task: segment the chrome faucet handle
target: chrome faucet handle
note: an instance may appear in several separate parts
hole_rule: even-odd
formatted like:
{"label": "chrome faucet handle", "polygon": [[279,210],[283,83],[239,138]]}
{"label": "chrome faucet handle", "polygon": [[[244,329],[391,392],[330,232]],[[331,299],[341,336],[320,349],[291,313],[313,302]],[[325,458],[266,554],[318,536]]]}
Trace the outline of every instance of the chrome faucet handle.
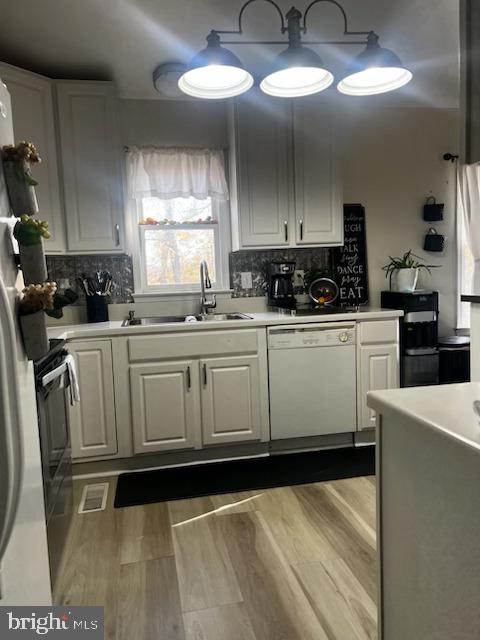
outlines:
{"label": "chrome faucet handle", "polygon": [[215,309],[217,305],[216,300],[216,296],[214,293],[211,300],[205,300],[203,304],[205,309]]}

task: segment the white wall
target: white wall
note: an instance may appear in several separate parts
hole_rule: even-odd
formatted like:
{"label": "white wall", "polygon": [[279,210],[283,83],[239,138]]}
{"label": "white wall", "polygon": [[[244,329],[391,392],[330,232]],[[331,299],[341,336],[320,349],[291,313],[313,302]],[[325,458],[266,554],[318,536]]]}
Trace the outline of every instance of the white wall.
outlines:
{"label": "white wall", "polygon": [[[444,152],[458,152],[459,111],[454,109],[408,108],[394,108],[378,109],[370,105],[350,110],[346,115],[346,153],[344,169],[345,202],[360,202],[365,206],[367,219],[367,245],[371,298],[372,304],[378,304],[381,290],[389,287],[381,268],[388,260],[388,255],[400,255],[410,248],[429,264],[442,265],[432,271],[432,276],[423,276],[419,286],[437,289],[440,293],[440,331],[444,334],[452,331],[455,325],[456,301],[455,193],[455,170],[453,165],[442,158]],[[423,238],[429,224],[422,220],[422,207],[425,197],[432,193],[441,202],[445,203],[444,221],[435,225],[438,231],[446,235],[445,251],[441,254],[423,252]]]}

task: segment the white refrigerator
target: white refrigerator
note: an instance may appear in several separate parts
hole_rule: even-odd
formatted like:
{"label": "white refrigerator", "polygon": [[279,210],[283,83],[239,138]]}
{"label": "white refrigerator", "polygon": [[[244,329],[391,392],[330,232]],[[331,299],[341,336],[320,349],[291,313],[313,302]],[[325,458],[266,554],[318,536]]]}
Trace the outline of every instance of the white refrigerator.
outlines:
{"label": "white refrigerator", "polygon": [[[39,438],[32,362],[27,361],[22,345],[16,312],[19,291],[24,284],[15,264],[11,230],[15,220],[10,214],[2,166],[0,166],[0,606],[21,605],[51,605],[51,592]],[[10,97],[6,87],[0,80],[0,146],[13,143],[12,115]]]}

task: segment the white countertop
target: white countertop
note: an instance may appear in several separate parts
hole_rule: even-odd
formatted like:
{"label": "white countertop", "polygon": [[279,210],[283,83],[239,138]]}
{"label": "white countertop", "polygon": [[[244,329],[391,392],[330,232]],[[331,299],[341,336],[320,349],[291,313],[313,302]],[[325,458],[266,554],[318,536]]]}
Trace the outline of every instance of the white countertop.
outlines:
{"label": "white countertop", "polygon": [[213,321],[185,323],[168,323],[144,326],[136,325],[122,328],[122,321],[112,321],[108,322],[48,327],[48,338],[62,338],[68,340],[80,338],[91,338],[111,336],[189,331],[213,330],[229,328],[233,329],[282,325],[367,320],[397,318],[403,315],[403,311],[363,307],[359,311],[353,312],[305,316],[292,316],[279,312],[246,313],[252,319],[244,320]]}
{"label": "white countertop", "polygon": [[396,414],[432,429],[440,431],[446,435],[471,447],[480,450],[480,418],[474,410],[473,403],[480,400],[480,383],[471,383],[453,384],[436,386],[418,387],[369,392],[367,396],[367,405],[380,414]]}

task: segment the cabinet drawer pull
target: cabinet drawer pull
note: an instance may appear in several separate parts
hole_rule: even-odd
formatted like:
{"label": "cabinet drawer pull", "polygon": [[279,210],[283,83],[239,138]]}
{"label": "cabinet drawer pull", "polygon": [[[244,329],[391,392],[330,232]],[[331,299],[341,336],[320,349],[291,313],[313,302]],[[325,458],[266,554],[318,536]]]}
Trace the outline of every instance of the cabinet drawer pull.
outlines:
{"label": "cabinet drawer pull", "polygon": [[207,368],[206,364],[203,364],[203,381],[205,388],[207,385]]}
{"label": "cabinet drawer pull", "polygon": [[303,219],[299,220],[300,238],[300,240],[303,240]]}
{"label": "cabinet drawer pull", "polygon": [[285,238],[285,242],[288,242],[288,221],[284,221],[284,228]]}
{"label": "cabinet drawer pull", "polygon": [[115,224],[115,238],[116,246],[120,246],[120,229],[119,224]]}
{"label": "cabinet drawer pull", "polygon": [[187,390],[190,390],[191,388],[191,370],[189,365],[187,368],[186,374],[187,384]]}

